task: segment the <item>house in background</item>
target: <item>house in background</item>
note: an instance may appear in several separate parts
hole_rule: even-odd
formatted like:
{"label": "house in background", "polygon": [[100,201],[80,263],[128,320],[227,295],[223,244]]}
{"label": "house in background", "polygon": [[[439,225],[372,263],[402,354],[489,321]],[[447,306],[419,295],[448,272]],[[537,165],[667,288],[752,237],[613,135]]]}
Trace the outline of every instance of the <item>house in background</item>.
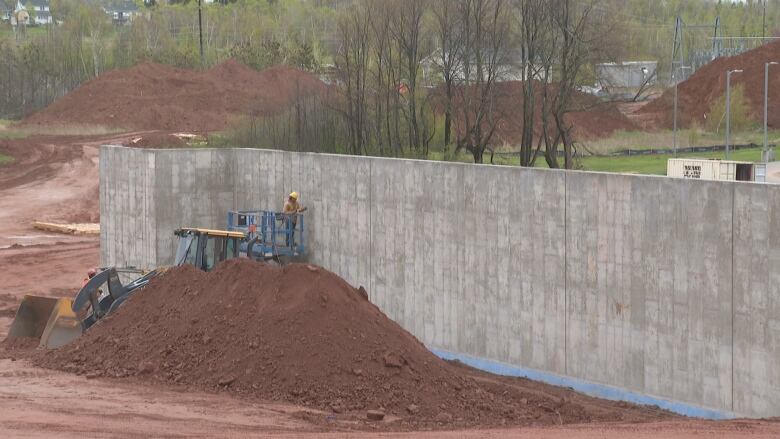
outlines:
{"label": "house in background", "polygon": [[[26,5],[26,9],[29,15],[29,24],[34,25],[45,25],[53,23],[53,18],[50,9],[50,0],[27,0],[22,7]],[[18,4],[21,5],[21,0]]]}
{"label": "house in background", "polygon": [[[541,68],[541,63],[526,62],[520,52],[509,52],[496,57],[501,60],[496,66],[496,82],[522,81],[525,76],[530,76],[537,80],[550,82],[551,78],[545,78]],[[420,63],[423,77],[423,82],[426,87],[434,87],[444,80],[442,72],[444,67],[441,49],[436,49],[428,56],[422,59]],[[466,78],[465,69],[462,65],[458,65],[454,68],[453,77],[456,83],[463,83]],[[469,76],[472,81],[477,77],[476,59],[471,59]],[[487,50],[484,58],[491,58],[495,55]]]}
{"label": "house in background", "polygon": [[110,3],[103,8],[106,13],[110,16],[115,24],[126,24],[132,21],[137,16],[140,14],[140,10],[133,0],[118,0]]}
{"label": "house in background", "polygon": [[647,89],[656,85],[657,81],[657,61],[625,61],[621,62],[600,63],[595,65],[595,71],[600,89],[600,94],[611,97],[613,99],[631,99],[640,95]]}
{"label": "house in background", "polygon": [[0,21],[10,22],[11,17],[13,13],[14,8],[13,7],[13,3],[9,4],[7,0],[0,0]]}

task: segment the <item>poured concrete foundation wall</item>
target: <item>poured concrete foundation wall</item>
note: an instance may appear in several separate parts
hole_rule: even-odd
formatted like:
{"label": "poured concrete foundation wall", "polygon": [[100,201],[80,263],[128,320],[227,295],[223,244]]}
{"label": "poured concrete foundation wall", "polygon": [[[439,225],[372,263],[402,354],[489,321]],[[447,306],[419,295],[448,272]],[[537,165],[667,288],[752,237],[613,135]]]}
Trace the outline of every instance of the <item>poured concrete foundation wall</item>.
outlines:
{"label": "poured concrete foundation wall", "polygon": [[297,189],[305,205],[309,259],[368,289],[373,302],[428,346],[709,408],[751,416],[780,416],[780,275],[772,270],[780,260],[780,187],[776,186],[431,162],[240,149],[198,150],[143,150],[105,146],[101,150],[101,247],[103,264],[149,267],[171,263],[175,247],[172,231],[179,226],[224,227],[228,209],[280,208],[286,194]]}

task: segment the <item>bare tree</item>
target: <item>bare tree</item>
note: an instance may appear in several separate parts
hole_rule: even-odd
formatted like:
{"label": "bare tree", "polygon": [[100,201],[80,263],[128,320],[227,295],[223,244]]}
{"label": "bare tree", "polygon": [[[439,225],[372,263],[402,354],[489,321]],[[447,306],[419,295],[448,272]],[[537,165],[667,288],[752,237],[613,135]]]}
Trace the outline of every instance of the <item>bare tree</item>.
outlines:
{"label": "bare tree", "polygon": [[596,56],[603,53],[610,35],[608,23],[602,22],[599,27],[594,24],[596,10],[602,0],[553,0],[549,3],[552,24],[556,34],[554,48],[557,57],[558,81],[550,99],[550,112],[554,125],[554,134],[545,131],[545,159],[551,168],[560,167],[557,156],[558,145],[563,144],[564,167],[570,169],[574,167],[573,142],[571,134],[571,126],[567,122],[565,116],[572,108],[572,98],[576,92],[577,80],[584,66]]}
{"label": "bare tree", "polygon": [[461,117],[457,144],[458,149],[464,148],[471,153],[476,163],[482,163],[485,151],[490,144],[499,122],[503,116],[496,105],[496,84],[503,68],[507,65],[509,46],[509,13],[506,0],[464,0],[459,6],[465,41],[463,55],[464,85],[458,89]]}
{"label": "bare tree", "polygon": [[421,129],[418,111],[418,79],[420,66],[424,53],[421,49],[421,44],[425,43],[425,38],[423,24],[423,18],[427,8],[427,0],[396,0],[391,27],[394,40],[397,44],[402,61],[405,84],[397,84],[406,96],[406,115],[409,129],[408,134],[410,148],[417,150],[421,147],[423,137]]}
{"label": "bare tree", "polygon": [[338,24],[338,33],[341,44],[336,57],[336,66],[340,79],[344,86],[345,111],[348,122],[350,151],[353,154],[363,154],[366,150],[366,123],[367,116],[366,93],[366,86],[368,70],[370,15],[368,7],[358,5],[340,18]]}
{"label": "bare tree", "polygon": [[451,143],[452,120],[453,114],[453,101],[456,83],[457,79],[463,75],[463,65],[464,35],[462,21],[463,15],[458,13],[458,0],[436,0],[432,7],[435,18],[435,30],[439,46],[438,51],[435,55],[435,61],[440,69],[444,85],[444,145],[446,149]]}
{"label": "bare tree", "polygon": [[[543,118],[542,114],[537,114],[537,93],[541,91],[542,101],[546,95],[546,88],[549,82],[549,76],[551,72],[552,48],[550,44],[551,34],[550,12],[547,0],[517,0],[522,60],[521,72],[523,96],[522,115],[522,126],[520,146],[520,166],[533,166],[538,148],[534,151],[533,144],[537,118]],[[537,81],[542,78],[541,87],[545,90],[537,90]],[[542,102],[542,113],[546,103]]]}

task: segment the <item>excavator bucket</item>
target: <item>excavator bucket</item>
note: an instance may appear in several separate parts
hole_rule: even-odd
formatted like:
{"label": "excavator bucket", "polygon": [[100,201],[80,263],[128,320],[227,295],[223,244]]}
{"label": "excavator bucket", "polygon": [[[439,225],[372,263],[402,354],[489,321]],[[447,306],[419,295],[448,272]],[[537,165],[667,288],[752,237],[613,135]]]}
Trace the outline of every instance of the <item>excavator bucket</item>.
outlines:
{"label": "excavator bucket", "polygon": [[39,347],[54,348],[61,346],[80,336],[82,332],[81,323],[71,308],[71,299],[56,298],[26,295],[22,301],[9,331],[8,337],[26,337],[40,339]]}
{"label": "excavator bucket", "polygon": [[72,300],[61,297],[57,302],[51,314],[41,337],[40,347],[48,349],[54,349],[64,345],[81,336],[82,332],[82,324],[79,318],[72,310]]}

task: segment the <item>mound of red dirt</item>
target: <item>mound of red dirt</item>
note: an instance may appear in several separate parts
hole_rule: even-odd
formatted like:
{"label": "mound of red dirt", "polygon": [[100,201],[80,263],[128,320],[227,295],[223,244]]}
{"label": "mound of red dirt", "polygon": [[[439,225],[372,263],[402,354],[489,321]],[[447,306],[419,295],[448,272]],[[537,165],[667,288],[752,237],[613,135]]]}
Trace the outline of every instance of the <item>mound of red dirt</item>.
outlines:
{"label": "mound of red dirt", "polygon": [[[711,107],[726,94],[726,71],[742,69],[742,73],[732,74],[732,87],[742,85],[754,119],[763,120],[764,80],[764,66],[766,62],[780,61],[780,42],[773,42],[735,56],[718,58],[699,69],[685,81],[678,84],[678,123],[685,128],[695,121],[703,126],[707,118],[720,115],[710,115]],[[660,126],[672,128],[673,122],[674,88],[670,88],[659,97],[639,110],[638,114],[654,118]],[[771,128],[780,127],[780,66],[771,66],[770,73],[768,124]]]}
{"label": "mound of red dirt", "polygon": [[36,358],[38,365],[94,376],[127,377],[147,381],[186,385],[203,390],[225,390],[236,395],[289,402],[316,408],[346,419],[365,419],[369,409],[385,412],[395,428],[430,426],[481,426],[551,424],[623,419],[644,420],[666,416],[655,410],[611,402],[608,409],[565,389],[540,390],[540,384],[504,378],[489,377],[441,360],[368,301],[364,289],[356,289],[331,272],[311,265],[294,264],[279,268],[239,258],[222,264],[214,272],[206,273],[189,266],[178,267],[157,278],[131,298],[113,315],[103,320],[74,343]]}
{"label": "mound of red dirt", "polygon": [[325,92],[327,85],[311,74],[285,66],[278,66],[258,72],[234,60],[229,60],[206,71],[185,70],[153,63],[142,63],[131,68],[109,71],[86,83],[26,119],[24,124],[74,124],[107,126],[139,130],[191,131],[202,132],[224,129],[233,118],[245,114],[274,114],[286,111],[296,99],[312,94]]}
{"label": "mound of red dirt", "polygon": [[[573,139],[580,141],[596,139],[607,137],[616,131],[629,131],[637,129],[636,125],[622,113],[614,103],[603,101],[597,97],[577,91],[570,97],[569,111],[564,116],[566,122],[571,126]],[[496,97],[495,105],[492,109],[494,117],[498,120],[492,143],[496,145],[505,144],[516,146],[521,142],[523,125],[523,106],[524,98],[522,81],[497,82],[495,92]],[[543,131],[542,118],[542,83],[535,81],[535,105],[534,136],[537,140]],[[461,102],[466,100],[461,96],[468,92],[459,89],[455,96],[454,127],[455,132],[465,132],[463,111],[458,109]],[[548,129],[551,134],[555,132],[554,121],[550,118]],[[556,84],[551,84],[548,93],[553,94],[557,93]],[[441,113],[444,105],[439,105]],[[440,96],[444,91],[439,91]],[[478,100],[473,98],[474,103]],[[469,117],[474,118],[473,114]]]}

